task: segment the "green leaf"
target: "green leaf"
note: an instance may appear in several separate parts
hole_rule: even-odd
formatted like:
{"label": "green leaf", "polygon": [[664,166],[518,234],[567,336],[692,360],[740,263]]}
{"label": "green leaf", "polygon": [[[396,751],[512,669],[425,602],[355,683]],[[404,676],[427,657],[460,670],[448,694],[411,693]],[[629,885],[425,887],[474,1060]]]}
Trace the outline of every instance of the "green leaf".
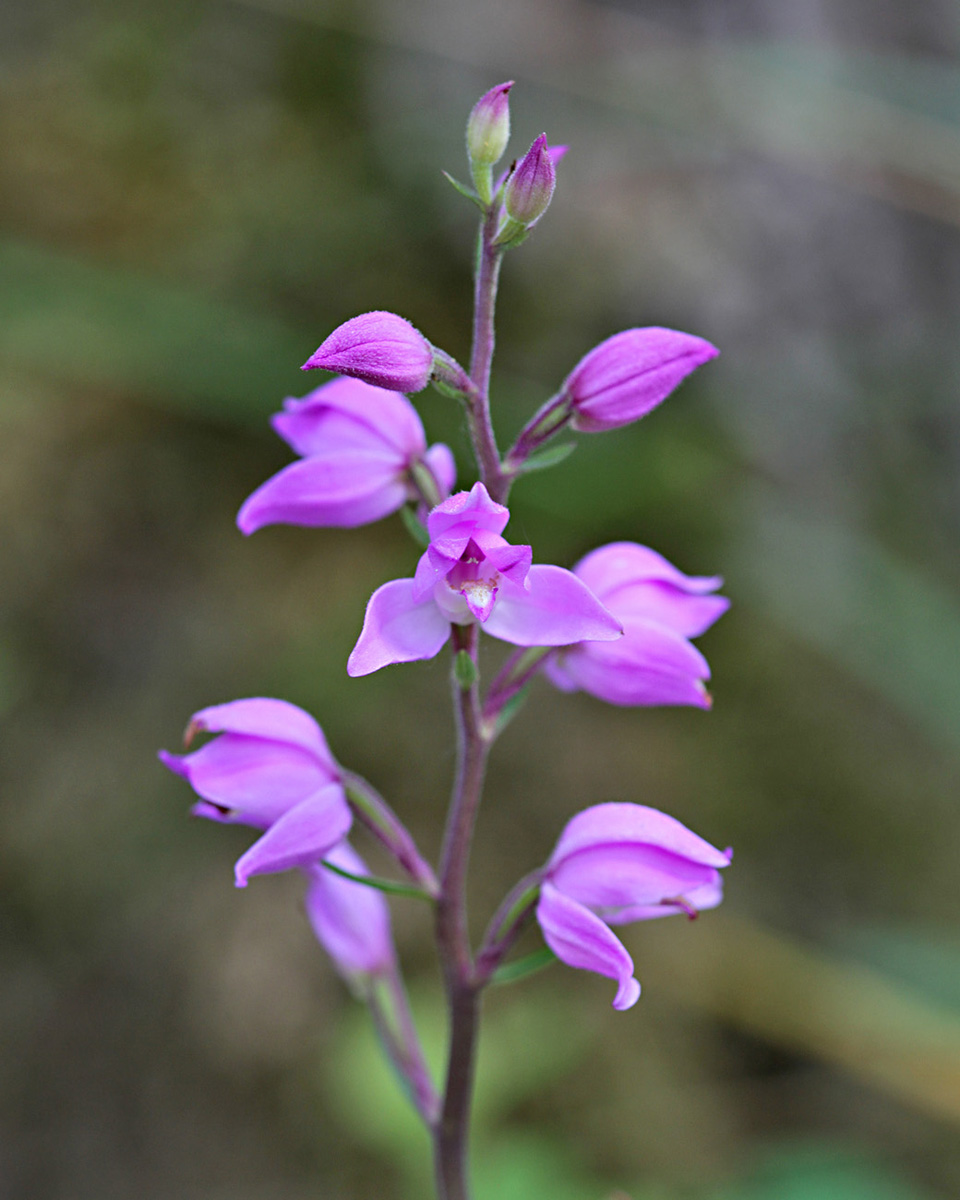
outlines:
{"label": "green leaf", "polygon": [[538,451],[531,456],[517,468],[517,474],[524,474],[547,469],[565,461],[577,447],[577,442],[566,442]]}
{"label": "green leaf", "polygon": [[465,393],[443,380],[433,377],[430,381],[431,385],[441,394],[449,398],[465,402],[467,401],[467,397]]}
{"label": "green leaf", "polygon": [[482,211],[485,207],[483,202],[479,196],[470,188],[460,182],[447,172],[443,171],[442,173],[447,180],[454,188],[458,192],[465,197],[470,200]]}
{"label": "green leaf", "polygon": [[390,894],[406,896],[432,902],[433,898],[421,889],[413,885],[404,884],[371,876],[356,875],[337,866],[325,859],[320,859],[321,865],[338,875],[359,884]]}
{"label": "green leaf", "polygon": [[519,959],[501,966],[493,975],[491,983],[497,985],[515,982],[544,969],[557,961],[557,956],[547,946],[542,948]]}
{"label": "green leaf", "polygon": [[430,540],[428,532],[417,516],[413,508],[405,505],[400,510],[401,517],[407,531],[415,543],[423,549],[428,547]]}

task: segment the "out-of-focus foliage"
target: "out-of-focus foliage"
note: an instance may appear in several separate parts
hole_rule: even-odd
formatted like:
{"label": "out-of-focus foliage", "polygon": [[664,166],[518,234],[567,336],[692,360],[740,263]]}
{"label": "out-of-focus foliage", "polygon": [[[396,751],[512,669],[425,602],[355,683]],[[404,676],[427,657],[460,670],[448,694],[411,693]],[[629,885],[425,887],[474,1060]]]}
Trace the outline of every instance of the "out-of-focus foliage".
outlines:
{"label": "out-of-focus foliage", "polygon": [[[154,761],[195,708],[245,695],[281,695],[314,711],[340,760],[373,779],[433,852],[450,776],[446,664],[439,660],[348,681],[343,668],[371,589],[410,569],[416,553],[396,518],[357,532],[268,528],[245,541],[232,524],[241,500],[289,457],[265,420],[283,399],[315,384],[297,368],[337,322],[368,308],[397,310],[457,357],[467,355],[472,210],[439,175],[463,173],[463,120],[483,89],[511,77],[515,153],[542,130],[570,147],[549,214],[504,269],[494,402],[504,442],[592,344],[629,325],[668,324],[710,338],[724,353],[639,426],[581,440],[568,461],[518,483],[508,537],[561,564],[615,537],[650,542],[689,572],[725,571],[734,609],[702,641],[714,671],[715,711],[620,711],[540,686],[497,748],[476,849],[472,904],[478,926],[513,880],[547,855],[564,820],[587,803],[628,798],[665,808],[736,855],[722,912],[627,930],[645,995],[629,1016],[611,1012],[609,986],[558,967],[490,994],[479,1091],[476,1169],[480,1199],[775,1200],[953,1200],[960,1190],[960,971],[957,892],[960,695],[960,271],[960,22],[951,7],[856,0],[528,0],[401,4],[284,0],[85,6],[17,0],[0,8],[0,775],[0,1195],[4,1199],[422,1197],[427,1157],[363,1020],[310,939],[294,879],[270,878],[236,894],[229,869],[249,834],[187,821],[184,788]],[[396,901],[397,935],[431,1045],[443,1034],[424,908]],[[454,403],[426,392],[416,400],[432,440],[449,440],[469,477],[465,434]]]}

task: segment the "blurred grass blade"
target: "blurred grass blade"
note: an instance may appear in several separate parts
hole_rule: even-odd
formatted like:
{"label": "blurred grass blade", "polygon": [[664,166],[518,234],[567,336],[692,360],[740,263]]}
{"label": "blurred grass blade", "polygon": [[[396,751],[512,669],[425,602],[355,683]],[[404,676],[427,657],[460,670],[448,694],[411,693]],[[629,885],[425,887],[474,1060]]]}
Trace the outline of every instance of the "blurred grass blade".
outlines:
{"label": "blurred grass blade", "polygon": [[74,385],[134,395],[214,419],[258,423],[286,396],[306,391],[299,367],[319,339],[301,336],[274,319],[252,314],[145,275],[98,266],[38,245],[9,241],[0,243],[0,361]]}
{"label": "blurred grass blade", "polygon": [[869,686],[915,721],[932,741],[960,753],[960,605],[944,587],[867,536],[830,520],[788,511],[774,495],[757,495],[742,525],[743,539],[738,559],[728,568],[728,578],[751,587],[756,605],[773,614],[783,625]]}
{"label": "blurred grass blade", "polygon": [[769,1041],[826,1061],[928,1113],[960,1123],[960,1015],[869,968],[856,965],[727,913],[716,913],[678,937],[667,921],[628,935],[630,943],[643,951],[645,978],[681,1001]]}

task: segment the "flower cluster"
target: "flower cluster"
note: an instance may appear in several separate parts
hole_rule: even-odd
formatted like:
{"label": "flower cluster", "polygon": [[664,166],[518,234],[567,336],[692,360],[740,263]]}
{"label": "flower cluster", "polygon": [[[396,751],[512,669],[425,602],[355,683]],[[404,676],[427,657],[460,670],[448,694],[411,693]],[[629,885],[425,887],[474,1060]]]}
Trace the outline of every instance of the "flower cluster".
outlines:
{"label": "flower cluster", "polygon": [[355,875],[366,875],[366,866],[345,840],[353,822],[338,768],[319,725],[307,712],[285,701],[266,698],[250,698],[204,709],[192,715],[185,739],[188,744],[201,732],[219,735],[194,752],[180,757],[160,750],[160,761],[188,781],[200,798],[192,810],[195,815],[223,823],[240,823],[264,832],[239,859],[234,870],[237,886],[244,887],[252,876],[300,867],[309,878],[307,909],[316,934],[343,974],[375,973],[390,964],[393,955],[388,910],[382,897],[368,888],[325,870],[319,864],[325,860]]}
{"label": "flower cluster", "polygon": [[[632,802],[603,803],[584,809],[568,822],[547,862],[506,898],[475,959],[469,944],[463,899],[470,840],[489,748],[516,709],[510,699],[538,674],[564,692],[582,691],[611,705],[710,707],[708,662],[692,643],[728,609],[718,576],[688,576],[654,550],[628,540],[593,549],[572,568],[533,562],[532,547],[506,541],[509,488],[530,469],[555,460],[540,448],[559,433],[599,433],[644,418],[717,350],[701,337],[655,326],[617,332],[582,357],[501,458],[493,435],[488,389],[493,343],[492,312],[501,257],[527,237],[551,204],[562,147],[549,148],[544,134],[496,181],[492,172],[508,145],[510,82],[481,96],[467,123],[467,149],[474,189],[450,180],[481,208],[472,376],[400,315],[379,311],[360,314],[334,329],[303,366],[337,375],[301,399],[288,398],[271,423],[298,457],[247,498],[236,521],[245,535],[272,524],[356,527],[401,510],[422,551],[409,576],[385,582],[372,593],[346,671],[357,678],[391,665],[432,659],[451,641],[459,769],[439,867],[434,874],[400,820],[370,785],[337,764],[316,721],[300,708],[279,699],[244,699],[200,710],[190,719],[183,756],[160,752],[162,762],[189,783],[199,798],[192,811],[212,821],[250,825],[260,834],[234,867],[239,888],[256,875],[295,869],[305,877],[307,919],[339,971],[370,1004],[386,1047],[426,1123],[437,1133],[440,1106],[405,1004],[385,893],[404,892],[437,905],[437,939],[451,1004],[471,1002],[500,966],[528,920],[536,919],[548,948],[562,963],[615,980],[614,1009],[630,1009],[641,994],[630,955],[612,927],[671,914],[694,915],[721,902],[721,871],[732,859],[665,813]],[[407,397],[431,384],[463,404],[481,479],[455,493],[456,467],[449,447],[429,444],[419,415]],[[412,882],[374,878],[348,839],[356,819],[375,835]],[[481,698],[478,645],[483,634],[518,648]],[[438,1135],[439,1174],[462,1171],[463,1156],[442,1130]],[[200,733],[212,736],[196,750],[189,745]],[[469,1086],[452,1072],[447,1088]],[[466,1112],[462,1096],[452,1110]]]}
{"label": "flower cluster", "polygon": [[420,559],[413,578],[395,580],[380,587],[369,600],[361,635],[348,661],[348,673],[355,676],[368,674],[386,665],[434,657],[451,636],[451,626],[478,622],[489,635],[519,646],[564,646],[587,640],[607,641],[622,636],[621,625],[574,573],[552,565],[532,566],[530,546],[512,546],[500,535],[510,516],[506,507],[492,502],[483,483],[477,483],[471,491],[458,493],[436,507],[426,520],[431,543]]}

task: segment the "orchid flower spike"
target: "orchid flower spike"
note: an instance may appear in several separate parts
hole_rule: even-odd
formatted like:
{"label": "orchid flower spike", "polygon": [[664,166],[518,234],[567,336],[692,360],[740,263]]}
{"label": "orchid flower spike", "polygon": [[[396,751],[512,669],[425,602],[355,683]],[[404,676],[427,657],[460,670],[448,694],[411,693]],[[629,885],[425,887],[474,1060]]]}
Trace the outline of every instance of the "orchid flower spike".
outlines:
{"label": "orchid flower spike", "polygon": [[[391,931],[389,906],[382,892],[340,876],[323,865],[316,864],[303,869],[308,881],[306,896],[306,911],[317,939],[330,956],[339,973],[350,983],[357,983],[365,977],[387,974],[395,965],[395,952]],[[369,875],[366,864],[347,841],[342,841],[324,854],[324,861],[358,876]]]}
{"label": "orchid flower spike", "polygon": [[597,548],[580,561],[572,571],[622,624],[625,636],[615,643],[584,642],[561,649],[544,663],[543,671],[551,682],[564,691],[582,690],[616,705],[690,705],[709,709],[711,701],[703,683],[711,674],[705,658],[687,639],[699,636],[729,608],[729,599],[711,594],[722,584],[720,577],[694,577],[685,575],[656,552],[636,543],[620,542]]}
{"label": "orchid flower spike", "polygon": [[606,803],[586,809],[574,817],[565,828],[547,864],[536,915],[548,947],[567,965],[611,977],[619,986],[612,1006],[621,1011],[633,1006],[641,994],[632,959],[610,926],[679,913],[695,916],[697,912],[717,906],[722,898],[722,881],[718,871],[731,862],[732,850],[720,851],[690,831],[679,821],[653,808],[630,803]]}
{"label": "orchid flower spike", "polygon": [[531,565],[531,547],[510,545],[500,534],[510,518],[507,508],[492,501],[484,485],[478,482],[470,492],[458,492],[432,510],[426,522],[431,543],[419,562],[414,577],[390,581],[375,592],[368,603],[361,635],[349,658],[347,672],[352,676],[363,676],[389,664],[428,659],[435,656],[451,636],[451,624],[479,623],[488,634],[518,646],[562,646],[591,639],[612,640],[621,637],[621,625],[572,572],[552,565]]}
{"label": "orchid flower spike", "polygon": [[283,700],[254,697],[204,709],[194,714],[187,728],[187,744],[200,731],[219,735],[195,752],[180,757],[161,750],[158,756],[167,767],[187,780],[201,798],[192,813],[218,822],[247,824],[265,832],[235,864],[236,886],[245,887],[250,876],[314,865],[349,833],[352,817],[336,765],[320,727],[307,712]]}
{"label": "orchid flower spike", "polygon": [[413,475],[416,469],[429,471],[438,498],[448,496],[457,474],[451,450],[441,443],[428,448],[422,424],[412,404],[399,392],[386,390],[355,379],[341,378],[328,382],[301,399],[286,399],[283,411],[272,416],[273,429],[303,458],[282,469],[248,497],[237,517],[238,526],[245,535],[269,524],[352,527],[383,518],[419,496]]}
{"label": "orchid flower spike", "polygon": [[375,311],[362,314],[347,321],[332,332],[303,366],[303,370],[322,368],[339,374],[357,378],[375,386],[403,393],[414,393],[426,388],[434,369],[434,348],[407,320],[391,312]]}
{"label": "orchid flower spike", "polygon": [[719,354],[715,346],[700,337],[664,328],[650,327],[625,330],[607,339],[583,357],[564,381],[560,395],[571,407],[573,428],[581,432],[598,432],[618,427],[641,418],[659,404],[696,368]]}

